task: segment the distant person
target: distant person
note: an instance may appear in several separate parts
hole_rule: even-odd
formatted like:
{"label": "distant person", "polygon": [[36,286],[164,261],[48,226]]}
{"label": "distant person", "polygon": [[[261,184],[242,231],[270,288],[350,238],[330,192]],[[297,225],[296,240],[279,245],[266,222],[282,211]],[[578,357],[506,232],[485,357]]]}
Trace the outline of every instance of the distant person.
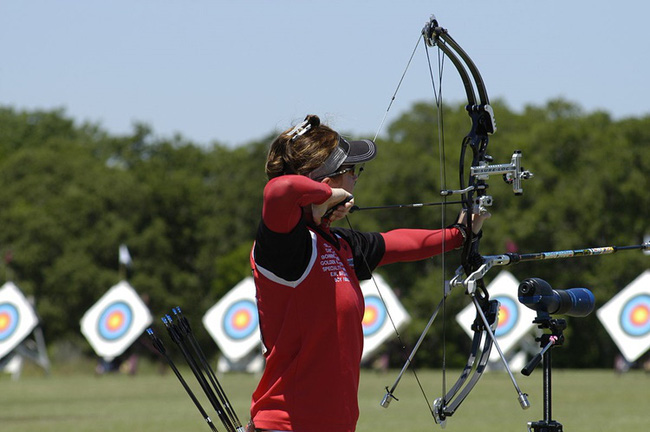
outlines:
{"label": "distant person", "polygon": [[626,360],[622,355],[618,354],[615,358],[614,364],[614,368],[615,370],[618,374],[622,374],[628,372],[631,366],[631,363]]}
{"label": "distant person", "polygon": [[[330,228],[330,223],[345,217],[353,206],[352,193],[362,164],[375,158],[377,150],[372,140],[348,141],[335,131],[321,123],[317,116],[309,115],[302,123],[280,134],[271,145],[265,169],[269,180],[264,190],[262,218],[251,255],[266,367],[252,398],[250,431],[347,432],[355,430],[359,414],[357,397],[363,340],[362,323],[364,303],[358,280],[369,279],[375,267],[401,261],[422,260],[452,249],[460,247],[467,232],[464,215],[448,230],[401,229],[382,233],[370,233],[340,228]],[[473,231],[479,232],[487,214],[473,218]],[[325,212],[335,207],[329,216]]]}

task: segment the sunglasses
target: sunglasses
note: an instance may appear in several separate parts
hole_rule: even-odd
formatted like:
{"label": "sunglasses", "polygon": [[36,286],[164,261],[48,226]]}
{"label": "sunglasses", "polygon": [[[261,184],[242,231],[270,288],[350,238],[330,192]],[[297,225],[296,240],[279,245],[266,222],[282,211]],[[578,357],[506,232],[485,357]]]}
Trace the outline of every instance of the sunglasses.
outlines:
{"label": "sunglasses", "polygon": [[360,176],[364,169],[363,166],[351,165],[347,166],[342,166],[339,170],[334,172],[317,178],[316,180],[321,180],[326,177],[330,177],[330,178],[342,175],[347,173],[351,173],[352,175],[357,177]]}
{"label": "sunglasses", "polygon": [[326,176],[329,177],[333,177],[337,176],[342,175],[349,172],[354,176],[355,174],[356,167],[357,166],[353,165],[351,166],[343,167],[339,170],[335,172],[328,175]]}

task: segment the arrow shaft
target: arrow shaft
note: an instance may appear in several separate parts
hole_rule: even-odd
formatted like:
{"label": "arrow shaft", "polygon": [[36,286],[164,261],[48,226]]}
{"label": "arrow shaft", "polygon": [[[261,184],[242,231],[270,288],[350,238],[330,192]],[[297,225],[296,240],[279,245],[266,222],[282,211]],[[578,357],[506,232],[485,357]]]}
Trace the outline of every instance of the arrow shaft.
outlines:
{"label": "arrow shaft", "polygon": [[[572,258],[586,256],[594,256],[614,254],[619,251],[630,250],[650,250],[650,243],[642,243],[644,244],[625,246],[608,246],[591,248],[541,252],[524,254],[508,253],[504,255],[505,259],[502,265],[506,265],[520,262],[529,261]],[[497,259],[495,264],[499,266],[501,259]]]}

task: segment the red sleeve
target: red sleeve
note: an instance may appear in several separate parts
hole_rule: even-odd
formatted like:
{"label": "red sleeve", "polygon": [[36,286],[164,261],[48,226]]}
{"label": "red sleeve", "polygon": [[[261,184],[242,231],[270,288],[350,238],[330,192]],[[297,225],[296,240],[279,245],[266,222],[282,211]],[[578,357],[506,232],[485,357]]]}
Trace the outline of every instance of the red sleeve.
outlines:
{"label": "red sleeve", "polygon": [[444,234],[444,243],[445,251],[453,250],[461,246],[463,242],[463,236],[459,229],[455,228],[449,228],[447,229],[432,230],[414,229],[397,229],[381,234],[384,239],[385,245],[385,253],[378,266],[399,262],[422,260],[442,253],[443,245],[443,232]]}
{"label": "red sleeve", "polygon": [[271,230],[277,233],[288,233],[297,225],[302,216],[302,207],[312,204],[320,204],[326,201],[332,194],[331,188],[326,184],[314,181],[304,176],[296,175],[285,175],[273,179],[268,182],[264,190],[262,217],[265,225]]}

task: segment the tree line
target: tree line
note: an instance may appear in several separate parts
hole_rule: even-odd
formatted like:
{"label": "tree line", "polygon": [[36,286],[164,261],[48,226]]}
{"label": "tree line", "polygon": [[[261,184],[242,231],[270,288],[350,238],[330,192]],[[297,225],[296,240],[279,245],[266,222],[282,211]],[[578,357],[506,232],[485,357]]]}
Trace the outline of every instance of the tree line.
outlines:
{"label": "tree line", "polygon": [[[202,314],[250,272],[248,257],[260,217],[266,153],[276,131],[235,149],[215,142],[208,146],[197,145],[180,136],[158,137],[148,125],[136,124],[128,135],[113,135],[96,124],[76,122],[62,110],[22,111],[0,106],[0,250],[5,279],[14,280],[26,294],[33,296],[50,347],[65,342],[91,354],[79,331],[79,321],[86,310],[118,280],[118,245],[127,244],[134,261],[129,283],[148,299],[153,316],[160,316],[179,304],[199,327]],[[513,150],[523,151],[523,165],[536,175],[524,184],[524,196],[514,197],[510,187],[492,178],[489,193],[494,196],[493,217],[486,222],[481,248],[483,253],[528,252],[640,243],[647,230],[650,117],[614,119],[606,112],[584,112],[576,103],[554,99],[543,106],[530,106],[517,113],[501,102],[494,105],[499,131],[491,138],[489,152],[497,163],[509,162]],[[456,188],[460,142],[470,125],[463,105],[445,107],[444,156],[439,157],[436,107],[418,102],[392,122],[378,141],[379,157],[366,166],[355,191],[355,201],[360,207],[439,200],[440,187]],[[559,289],[584,286],[593,290],[599,307],[648,267],[648,257],[637,251],[604,257],[521,264],[507,269],[519,279],[542,277]],[[403,340],[412,346],[441,296],[443,278],[439,257],[428,261],[390,265],[379,270],[399,295],[414,320],[403,332]],[[570,320],[566,345],[555,357],[556,364],[574,367],[609,367],[617,349],[594,315]],[[460,209],[450,206],[443,211],[433,208],[354,212],[349,219],[355,229],[383,231],[402,227],[435,228],[452,223]],[[451,294],[447,307],[447,363],[460,367],[470,341],[452,319],[468,302],[461,292]],[[441,364],[442,325],[436,324],[416,360],[426,368]],[[407,354],[389,342],[392,364],[399,365]],[[448,269],[455,269],[458,253],[451,252],[446,256]],[[215,353],[215,344],[204,343]]]}

